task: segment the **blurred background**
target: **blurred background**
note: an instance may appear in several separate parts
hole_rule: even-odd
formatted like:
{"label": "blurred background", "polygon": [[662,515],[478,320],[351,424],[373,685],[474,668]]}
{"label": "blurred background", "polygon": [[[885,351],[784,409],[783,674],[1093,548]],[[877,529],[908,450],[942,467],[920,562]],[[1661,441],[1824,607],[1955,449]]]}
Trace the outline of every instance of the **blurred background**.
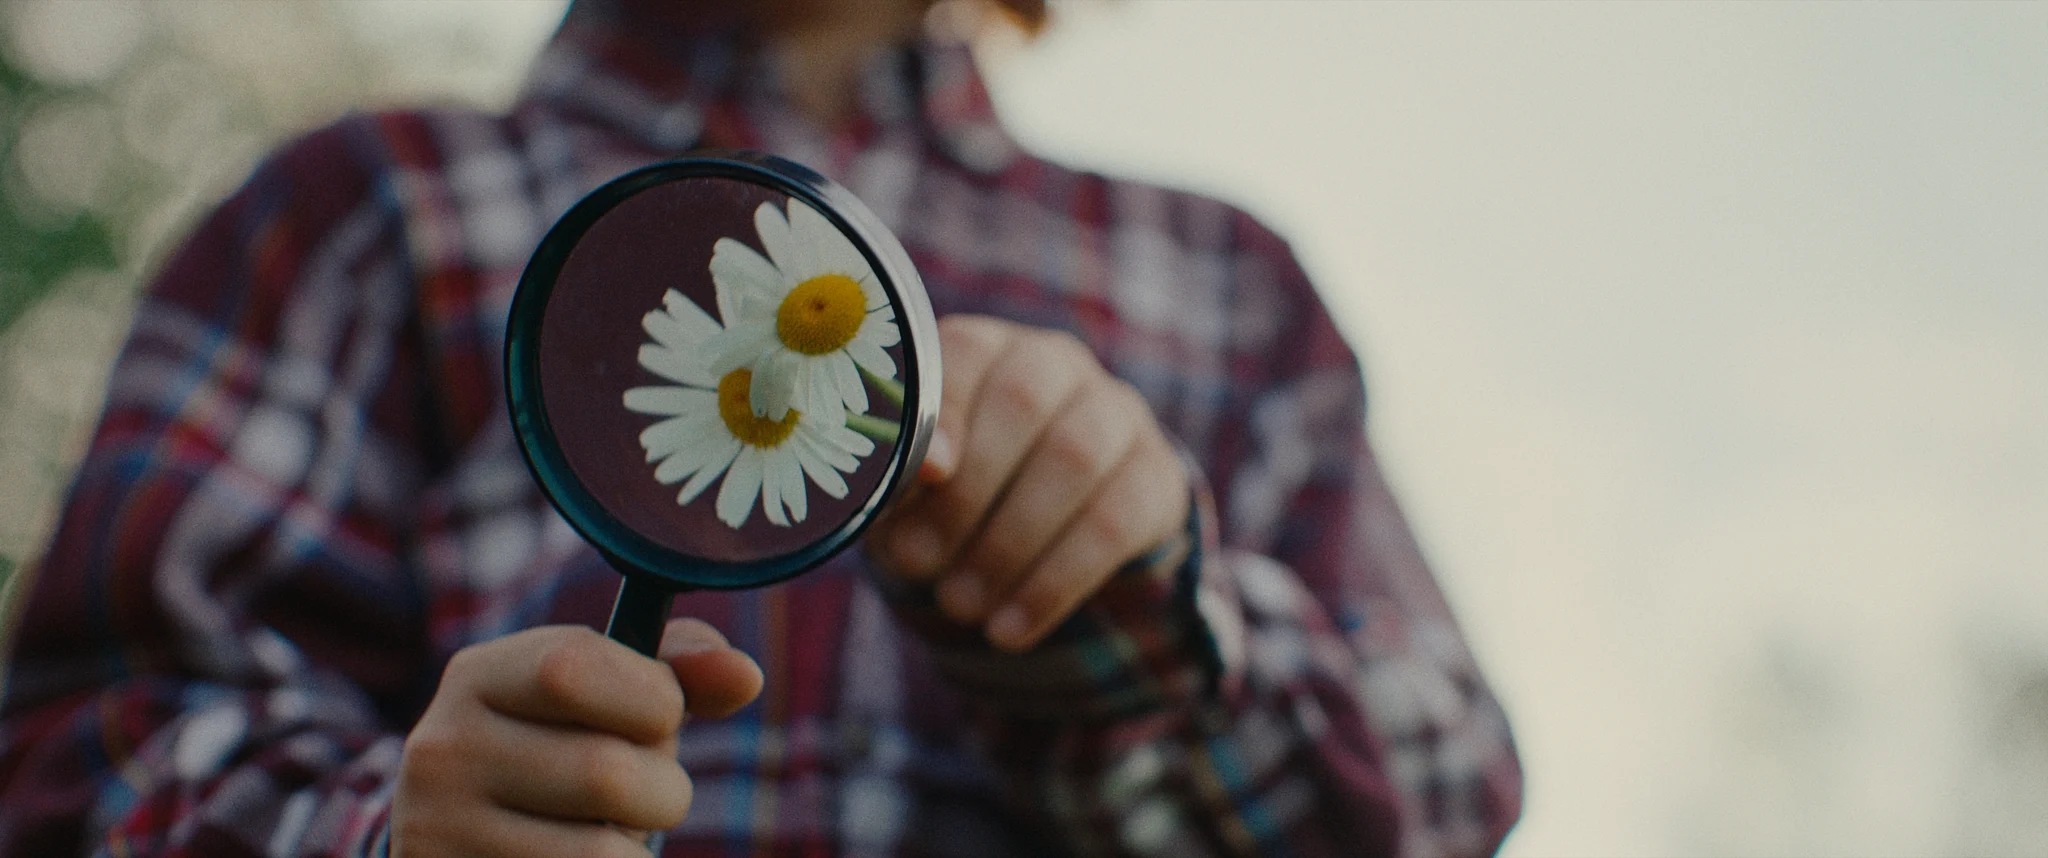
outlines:
{"label": "blurred background", "polygon": [[[991,39],[983,54],[1003,112],[1020,138],[1051,158],[1217,194],[1249,207],[1290,237],[1367,362],[1375,433],[1418,531],[1512,717],[1528,771],[1528,812],[1505,852],[1517,856],[2048,855],[2048,4],[1419,4],[1269,0],[1125,0],[1060,4],[1040,39]],[[33,560],[90,427],[141,276],[275,141],[355,107],[446,100],[503,106],[561,11],[557,1],[308,0],[294,3],[13,0],[0,7],[0,578]]]}

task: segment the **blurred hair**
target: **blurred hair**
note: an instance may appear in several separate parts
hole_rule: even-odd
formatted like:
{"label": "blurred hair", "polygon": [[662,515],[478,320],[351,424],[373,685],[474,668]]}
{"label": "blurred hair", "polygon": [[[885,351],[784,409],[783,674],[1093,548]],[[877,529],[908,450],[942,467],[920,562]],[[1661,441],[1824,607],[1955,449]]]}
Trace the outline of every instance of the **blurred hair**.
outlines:
{"label": "blurred hair", "polygon": [[1044,29],[1049,17],[1049,9],[1045,0],[991,0],[1005,18],[1029,35],[1036,35]]}
{"label": "blurred hair", "polygon": [[[571,21],[581,18],[614,20],[628,17],[638,20],[658,21],[684,30],[712,29],[745,24],[748,16],[744,10],[758,0],[573,0],[566,15]],[[1038,35],[1048,23],[1050,10],[1047,0],[971,0],[963,5],[974,7],[977,14],[969,17],[986,22],[1000,21],[1028,36]],[[925,10],[954,4],[948,0],[920,0]],[[994,10],[994,15],[985,14],[985,10]]]}

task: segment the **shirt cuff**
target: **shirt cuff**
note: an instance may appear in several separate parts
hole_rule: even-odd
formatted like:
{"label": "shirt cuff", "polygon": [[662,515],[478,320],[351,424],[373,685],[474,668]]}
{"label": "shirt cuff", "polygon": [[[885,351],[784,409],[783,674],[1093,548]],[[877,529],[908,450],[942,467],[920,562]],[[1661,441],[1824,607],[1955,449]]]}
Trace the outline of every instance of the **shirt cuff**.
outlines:
{"label": "shirt cuff", "polygon": [[1183,457],[1193,497],[1187,522],[1179,533],[1114,573],[1104,586],[1040,644],[1025,653],[1007,653],[988,645],[979,628],[954,623],[939,611],[931,587],[882,577],[879,586],[902,620],[926,641],[937,669],[974,704],[1004,716],[1037,720],[1098,720],[1124,718],[1214,699],[1228,692],[1242,660],[1243,623],[1235,584],[1218,558],[1213,498],[1199,471]]}

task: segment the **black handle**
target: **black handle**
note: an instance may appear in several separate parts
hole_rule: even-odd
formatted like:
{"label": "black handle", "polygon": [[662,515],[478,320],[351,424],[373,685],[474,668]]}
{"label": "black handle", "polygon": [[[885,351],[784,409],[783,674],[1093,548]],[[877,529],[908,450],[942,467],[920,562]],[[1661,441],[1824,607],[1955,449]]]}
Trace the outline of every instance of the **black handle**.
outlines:
{"label": "black handle", "polygon": [[651,658],[657,657],[658,649],[675,593],[667,586],[645,580],[641,575],[624,574],[611,616],[605,631],[606,635]]}

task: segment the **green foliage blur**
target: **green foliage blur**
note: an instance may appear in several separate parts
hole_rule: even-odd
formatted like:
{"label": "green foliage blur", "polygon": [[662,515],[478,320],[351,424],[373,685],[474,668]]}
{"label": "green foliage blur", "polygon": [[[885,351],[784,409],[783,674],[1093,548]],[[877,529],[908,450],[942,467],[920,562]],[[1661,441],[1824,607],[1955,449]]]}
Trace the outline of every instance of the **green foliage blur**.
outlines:
{"label": "green foliage blur", "polygon": [[[111,219],[87,210],[56,218],[35,211],[19,181],[11,181],[0,188],[0,256],[0,338],[29,310],[77,270],[88,269],[111,271],[116,267],[116,228]],[[23,121],[35,110],[66,94],[64,87],[50,86],[27,72],[5,54],[0,54],[0,164],[14,165]],[[0,593],[4,593],[20,560],[0,550]],[[26,487],[14,486],[0,490],[22,491]]]}
{"label": "green foliage blur", "polygon": [[[236,56],[193,34],[218,33],[218,41],[276,42],[266,30],[309,32],[323,43],[346,44],[346,34],[335,27],[308,27],[309,9],[249,8],[239,23],[219,4],[152,5],[116,0],[88,3],[38,1],[0,6],[0,593],[16,572],[32,566],[99,408],[106,370],[128,325],[135,295],[160,249],[182,232],[189,220],[236,181],[265,141],[318,114],[302,101],[262,102],[245,69],[227,68]],[[308,83],[333,74],[351,56],[337,51],[304,51],[297,71]],[[342,85],[346,98],[360,91]]]}
{"label": "green foliage blur", "polygon": [[[112,269],[116,264],[113,226],[108,219],[91,212],[80,212],[67,217],[39,218],[25,213],[15,193],[8,193],[10,205],[0,206],[0,332],[4,332],[33,304],[57,286],[65,276],[80,268]],[[12,163],[21,120],[36,108],[63,94],[62,88],[47,86],[0,54],[0,122],[7,134],[0,142],[0,158]]]}
{"label": "green foliage blur", "polygon": [[[290,3],[237,0],[8,0],[0,3],[0,595],[9,579],[31,575],[54,523],[65,487],[99,414],[107,373],[129,324],[142,283],[197,219],[244,178],[260,156],[284,137],[326,123],[347,110],[453,99],[485,105],[507,103],[533,51],[559,18],[560,0],[482,0],[476,3],[421,3],[410,0],[300,0]],[[0,651],[5,647],[7,607],[0,603]]]}

